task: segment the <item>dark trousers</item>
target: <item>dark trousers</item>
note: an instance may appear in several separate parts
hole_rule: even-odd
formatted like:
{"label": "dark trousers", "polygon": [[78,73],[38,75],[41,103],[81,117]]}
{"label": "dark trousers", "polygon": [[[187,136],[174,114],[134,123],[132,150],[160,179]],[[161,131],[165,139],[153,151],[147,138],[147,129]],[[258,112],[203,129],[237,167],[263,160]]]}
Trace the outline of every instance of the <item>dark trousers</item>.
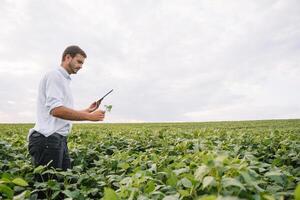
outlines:
{"label": "dark trousers", "polygon": [[47,165],[50,161],[49,167],[59,168],[63,170],[68,170],[66,169],[71,168],[71,164],[67,145],[67,138],[57,133],[55,133],[47,137],[35,131],[36,132],[33,132],[29,138],[29,144],[28,149],[32,159],[32,161],[35,167],[41,165]]}
{"label": "dark trousers", "polygon": [[[48,165],[48,167],[61,168],[59,169],[66,170],[71,168],[71,164],[67,144],[67,138],[57,133],[55,133],[47,137],[35,131],[30,135],[28,149],[31,156],[33,165],[36,167],[42,165]],[[48,174],[35,174],[35,181],[42,182],[47,181],[50,179],[57,179],[56,175]],[[48,199],[52,196],[52,191],[38,191],[31,195],[34,196],[38,199]],[[65,199],[65,194],[61,193],[54,199]]]}

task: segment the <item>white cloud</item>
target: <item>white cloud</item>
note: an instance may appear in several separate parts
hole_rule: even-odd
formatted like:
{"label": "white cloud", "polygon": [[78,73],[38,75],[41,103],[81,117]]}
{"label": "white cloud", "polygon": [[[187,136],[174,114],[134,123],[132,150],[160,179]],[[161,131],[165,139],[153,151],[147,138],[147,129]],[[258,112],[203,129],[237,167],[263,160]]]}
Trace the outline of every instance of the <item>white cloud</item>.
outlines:
{"label": "white cloud", "polygon": [[7,101],[8,104],[15,105],[17,103],[14,101]]}

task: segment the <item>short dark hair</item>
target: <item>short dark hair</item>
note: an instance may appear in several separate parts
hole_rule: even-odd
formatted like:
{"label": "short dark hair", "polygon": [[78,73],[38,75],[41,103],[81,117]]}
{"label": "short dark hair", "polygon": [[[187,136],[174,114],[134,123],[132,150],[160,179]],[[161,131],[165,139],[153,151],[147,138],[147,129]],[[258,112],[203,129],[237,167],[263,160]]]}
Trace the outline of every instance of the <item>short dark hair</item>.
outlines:
{"label": "short dark hair", "polygon": [[86,53],[78,46],[74,45],[70,46],[68,46],[64,51],[62,56],[62,60],[63,62],[65,58],[68,54],[73,58],[77,55],[75,54],[79,54],[81,55],[85,58],[87,57]]}

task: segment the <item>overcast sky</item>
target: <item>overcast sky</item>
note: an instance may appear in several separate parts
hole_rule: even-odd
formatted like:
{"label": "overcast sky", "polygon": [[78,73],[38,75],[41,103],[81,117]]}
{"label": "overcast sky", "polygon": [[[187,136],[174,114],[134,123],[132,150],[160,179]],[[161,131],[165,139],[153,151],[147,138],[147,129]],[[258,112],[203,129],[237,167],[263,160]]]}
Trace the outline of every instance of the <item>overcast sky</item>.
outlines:
{"label": "overcast sky", "polygon": [[102,103],[113,105],[112,112],[106,115],[106,122],[148,122],[238,120],[293,118],[300,118],[300,0],[257,0],[253,1],[217,0],[111,0],[102,1],[47,0],[2,0],[0,6],[0,122],[34,122],[36,117],[36,101],[38,85],[42,75],[60,65],[61,55],[66,46],[75,44],[85,50],[88,56],[82,70],[72,77],[72,88],[76,109],[83,109],[111,89],[115,91]]}

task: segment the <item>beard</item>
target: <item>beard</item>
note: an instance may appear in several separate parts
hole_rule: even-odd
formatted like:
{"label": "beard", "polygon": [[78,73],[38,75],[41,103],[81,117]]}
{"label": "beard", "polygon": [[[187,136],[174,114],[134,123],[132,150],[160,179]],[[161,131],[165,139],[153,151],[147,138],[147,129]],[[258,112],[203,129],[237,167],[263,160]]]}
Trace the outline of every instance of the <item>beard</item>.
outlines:
{"label": "beard", "polygon": [[80,70],[77,68],[76,67],[72,62],[70,63],[69,64],[69,69],[71,69],[73,75],[74,74],[75,74]]}

